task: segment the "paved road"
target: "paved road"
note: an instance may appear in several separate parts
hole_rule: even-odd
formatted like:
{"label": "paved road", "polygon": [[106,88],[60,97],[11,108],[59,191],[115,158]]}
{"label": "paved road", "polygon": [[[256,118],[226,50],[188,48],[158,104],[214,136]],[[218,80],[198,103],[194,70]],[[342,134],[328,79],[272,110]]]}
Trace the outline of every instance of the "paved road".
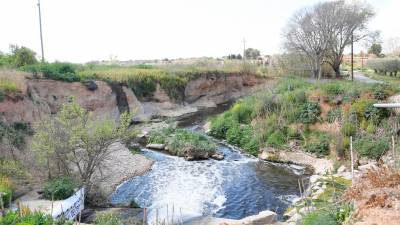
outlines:
{"label": "paved road", "polygon": [[[385,83],[382,81],[380,81],[372,79],[366,76],[362,73],[357,71],[354,71],[354,80],[357,81],[365,83],[373,84],[376,83]],[[350,75],[348,79],[351,79],[351,77]]]}

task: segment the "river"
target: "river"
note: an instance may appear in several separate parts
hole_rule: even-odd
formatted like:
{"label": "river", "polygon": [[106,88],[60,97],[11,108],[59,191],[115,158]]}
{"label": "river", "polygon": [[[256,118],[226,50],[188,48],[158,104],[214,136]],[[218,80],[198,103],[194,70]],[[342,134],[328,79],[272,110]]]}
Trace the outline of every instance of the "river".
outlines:
{"label": "river", "polygon": [[194,161],[186,161],[181,158],[142,148],[142,154],[155,160],[152,170],[142,176],[137,177],[122,184],[111,197],[112,202],[119,203],[134,201],[142,207],[148,208],[148,220],[151,224],[153,221],[167,219],[175,221],[188,221],[207,216],[235,219],[240,219],[248,216],[257,214],[261,211],[268,210],[275,211],[281,217],[285,210],[299,194],[298,187],[298,179],[306,178],[309,174],[304,167],[276,164],[262,161],[254,157],[243,154],[237,150],[218,142],[218,151],[225,155],[225,159],[221,161],[214,160]]}

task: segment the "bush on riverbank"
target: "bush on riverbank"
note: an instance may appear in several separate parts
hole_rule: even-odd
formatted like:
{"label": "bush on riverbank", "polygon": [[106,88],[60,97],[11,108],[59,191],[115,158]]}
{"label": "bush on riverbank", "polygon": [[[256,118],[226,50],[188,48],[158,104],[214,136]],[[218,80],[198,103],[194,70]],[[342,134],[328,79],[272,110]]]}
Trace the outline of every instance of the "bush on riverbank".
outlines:
{"label": "bush on riverbank", "polygon": [[0,225],[73,225],[74,223],[73,221],[69,221],[65,219],[61,218],[62,219],[54,219],[49,215],[47,215],[41,212],[30,212],[27,208],[23,208],[21,212],[18,210],[14,212],[12,211],[8,211],[4,216],[0,217]]}
{"label": "bush on riverbank", "polygon": [[163,144],[166,146],[166,150],[171,154],[187,158],[192,160],[195,159],[206,159],[210,157],[215,153],[217,146],[205,136],[195,132],[184,129],[176,128],[165,128],[159,131],[151,132],[149,138],[148,142],[155,144]]}
{"label": "bush on riverbank", "polygon": [[[239,101],[223,114],[210,119],[210,135],[225,140],[229,143],[237,146],[254,155],[258,155],[260,148],[269,147],[280,149],[288,148],[290,143],[299,143],[304,150],[320,156],[325,156],[331,153],[330,148],[339,149],[337,154],[344,157],[348,156],[349,137],[353,135],[353,140],[362,138],[368,133],[377,137],[385,136],[391,130],[385,125],[380,133],[376,133],[378,126],[382,126],[382,122],[386,121],[389,115],[387,110],[373,107],[374,103],[386,98],[397,90],[393,86],[358,83],[354,83],[347,81],[333,81],[325,83],[309,83],[304,80],[293,78],[284,78],[272,89],[246,98]],[[377,154],[374,149],[359,153],[367,158],[376,158]],[[382,148],[382,153],[386,152],[386,148]],[[343,140],[337,144],[336,140]]]}
{"label": "bush on riverbank", "polygon": [[73,179],[69,177],[59,177],[52,180],[46,182],[44,186],[44,197],[49,200],[62,200],[67,198],[71,196],[74,192],[76,185]]}

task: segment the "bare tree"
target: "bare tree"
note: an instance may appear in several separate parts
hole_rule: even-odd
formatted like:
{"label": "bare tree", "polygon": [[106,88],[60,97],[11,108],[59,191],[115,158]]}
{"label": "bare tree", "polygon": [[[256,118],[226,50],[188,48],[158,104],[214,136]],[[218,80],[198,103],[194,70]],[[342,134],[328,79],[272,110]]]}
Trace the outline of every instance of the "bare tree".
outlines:
{"label": "bare tree", "polygon": [[368,4],[359,2],[351,3],[347,3],[343,0],[337,0],[318,3],[310,8],[303,8],[294,15],[289,22],[285,33],[286,39],[285,48],[291,52],[301,54],[307,58],[309,66],[312,71],[315,78],[321,78],[321,67],[323,62],[329,63],[337,74],[340,75],[340,66],[342,62],[343,54],[346,47],[352,43],[352,34],[356,42],[366,37],[370,34],[366,28],[366,24],[374,14],[372,9]]}
{"label": "bare tree", "polygon": [[313,73],[314,78],[321,79],[321,68],[327,49],[329,42],[331,30],[328,23],[327,24],[325,15],[321,14],[319,9],[324,3],[320,3],[311,8],[304,8],[298,11],[290,20],[288,24],[287,29],[285,32],[286,40],[285,46],[288,51],[300,54],[307,58],[308,64],[310,69]]}
{"label": "bare tree", "polygon": [[374,13],[370,5],[364,2],[358,2],[347,3],[343,0],[339,0],[335,1],[323,3],[324,7],[321,7],[321,13],[325,14],[328,19],[325,21],[331,24],[332,30],[329,46],[326,58],[326,62],[331,65],[332,69],[335,71],[336,77],[340,77],[340,66],[342,62],[344,51],[347,46],[351,45],[352,41],[357,42],[368,37],[374,37],[376,33],[369,32],[366,25],[374,15]]}

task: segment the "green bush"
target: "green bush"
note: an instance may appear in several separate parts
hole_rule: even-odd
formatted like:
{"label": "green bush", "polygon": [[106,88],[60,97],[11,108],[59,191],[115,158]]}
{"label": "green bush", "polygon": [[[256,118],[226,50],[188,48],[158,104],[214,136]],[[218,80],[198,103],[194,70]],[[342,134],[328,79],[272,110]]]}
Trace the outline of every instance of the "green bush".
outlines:
{"label": "green bush", "polygon": [[150,134],[149,143],[159,143],[166,144],[169,152],[175,155],[180,156],[184,156],[185,151],[188,147],[195,151],[200,155],[205,152],[215,152],[217,147],[215,144],[202,134],[184,129],[179,128],[173,129],[175,128],[165,128],[160,131],[151,133]]}
{"label": "green bush", "polygon": [[339,225],[343,224],[346,220],[351,214],[353,207],[349,204],[343,204],[337,207],[331,207],[323,209],[318,209],[305,215],[301,223],[303,225]]}
{"label": "green bush", "polygon": [[233,126],[235,126],[237,125],[237,121],[235,119],[234,120],[230,111],[227,112],[223,114],[225,115],[215,117],[211,119],[210,123],[210,135],[214,137],[222,139],[226,138],[227,131]]}
{"label": "green bush", "polygon": [[226,138],[227,142],[233,145],[240,146],[241,138],[242,134],[241,133],[241,129],[239,124],[237,122],[236,124],[231,126],[226,133]]}
{"label": "green bush", "polygon": [[320,157],[329,155],[329,137],[327,134],[320,132],[313,132],[306,138],[306,142],[304,147],[307,152],[310,152],[315,154]]}
{"label": "green bush", "polygon": [[337,82],[328,82],[330,83],[326,83],[321,86],[322,91],[328,96],[334,96],[344,94],[345,91],[343,85]]}
{"label": "green bush", "polygon": [[73,179],[68,177],[60,177],[49,181],[45,183],[44,188],[44,196],[46,199],[53,200],[51,199],[58,200],[62,200],[67,198],[71,196],[74,192],[76,185]]}
{"label": "green bush", "polygon": [[327,118],[327,122],[332,123],[335,121],[340,121],[342,117],[342,110],[341,108],[337,108],[335,109],[331,109],[328,111]]}
{"label": "green bush", "polygon": [[2,196],[2,200],[3,206],[8,206],[8,205],[12,198],[13,191],[11,181],[8,177],[1,175],[0,176],[0,192],[4,193]]}
{"label": "green bush", "polygon": [[388,90],[387,92],[388,87],[386,87],[383,85],[376,85],[376,86],[373,91],[374,98],[377,100],[385,100],[389,95]]}
{"label": "green bush", "polygon": [[395,75],[396,77],[397,72],[400,71],[400,59],[396,57],[394,58],[379,58],[371,59],[367,61],[367,67],[374,70],[376,73],[385,74],[385,76],[388,72],[391,75]]}
{"label": "green bush", "polygon": [[124,224],[123,221],[116,216],[112,214],[103,214],[99,216],[95,219],[93,225],[122,225]]}
{"label": "green bush", "polygon": [[354,148],[360,155],[361,156],[369,158],[378,160],[385,152],[389,150],[390,146],[388,137],[381,137],[377,138],[372,136],[365,136],[359,138],[355,140],[354,144]]}
{"label": "green bush", "polygon": [[345,122],[341,128],[341,132],[344,136],[348,137],[353,136],[355,136],[357,132],[357,127],[354,123],[346,122],[346,124]]}
{"label": "green bush", "polygon": [[321,112],[319,104],[314,102],[309,102],[300,106],[300,110],[298,116],[298,122],[300,122],[306,124],[312,124],[316,122],[317,122],[318,119]]}
{"label": "green bush", "polygon": [[19,211],[9,211],[2,217],[0,217],[0,224],[3,225],[71,225],[75,224],[71,221],[66,220],[63,218],[58,219],[54,219],[49,215],[47,215],[41,212],[29,212],[22,216],[21,217]]}
{"label": "green bush", "polygon": [[281,130],[277,130],[271,134],[267,139],[267,144],[272,147],[279,148],[283,146],[286,142],[286,137],[284,133]]}
{"label": "green bush", "polygon": [[34,74],[42,73],[45,79],[50,79],[64,81],[71,82],[80,81],[81,77],[78,76],[76,72],[76,67],[74,64],[68,63],[64,63],[57,62],[53,63],[48,63],[36,64],[28,66],[23,67],[23,70],[30,72]]}

